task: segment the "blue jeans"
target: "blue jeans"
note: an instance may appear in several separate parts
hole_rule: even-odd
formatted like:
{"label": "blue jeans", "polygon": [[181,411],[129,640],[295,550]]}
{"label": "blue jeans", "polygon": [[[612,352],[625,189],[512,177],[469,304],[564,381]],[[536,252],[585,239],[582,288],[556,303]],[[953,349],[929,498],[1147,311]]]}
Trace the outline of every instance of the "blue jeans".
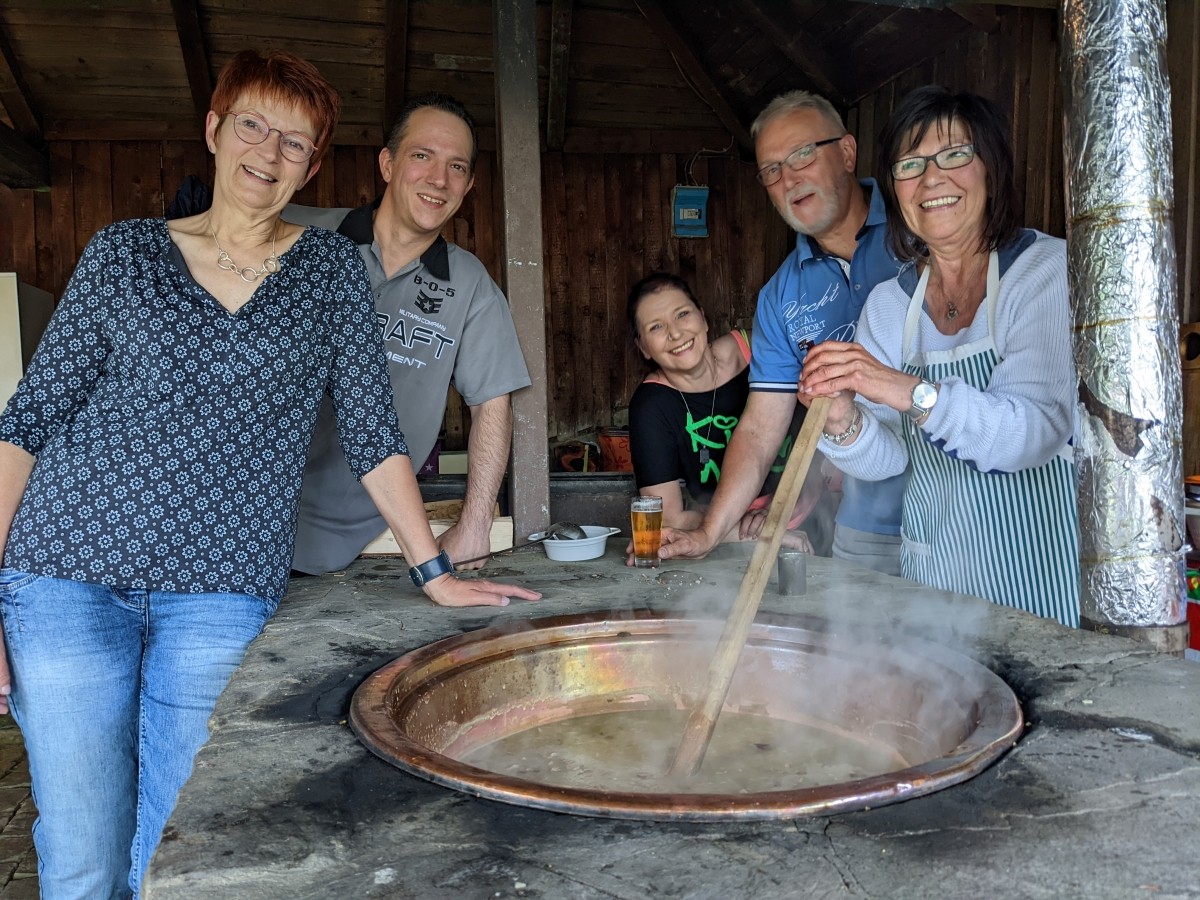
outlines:
{"label": "blue jeans", "polygon": [[27,747],[34,800],[40,815],[33,828],[42,898],[124,898],[138,895],[141,880],[180,790],[191,771],[193,758],[207,738],[207,721],[219,696],[249,646],[275,611],[278,602],[242,594],[189,594],[109,587],[0,569],[0,610],[13,682],[10,705]]}

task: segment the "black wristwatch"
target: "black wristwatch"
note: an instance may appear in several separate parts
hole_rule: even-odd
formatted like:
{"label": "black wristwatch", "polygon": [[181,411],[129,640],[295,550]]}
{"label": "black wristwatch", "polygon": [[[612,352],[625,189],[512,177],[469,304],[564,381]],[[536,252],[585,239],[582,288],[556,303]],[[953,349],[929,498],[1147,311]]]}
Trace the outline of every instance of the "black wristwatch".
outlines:
{"label": "black wristwatch", "polygon": [[442,550],[438,555],[424,563],[410,568],[409,573],[414,584],[418,587],[422,587],[428,582],[445,574],[454,572],[455,568],[446,551]]}

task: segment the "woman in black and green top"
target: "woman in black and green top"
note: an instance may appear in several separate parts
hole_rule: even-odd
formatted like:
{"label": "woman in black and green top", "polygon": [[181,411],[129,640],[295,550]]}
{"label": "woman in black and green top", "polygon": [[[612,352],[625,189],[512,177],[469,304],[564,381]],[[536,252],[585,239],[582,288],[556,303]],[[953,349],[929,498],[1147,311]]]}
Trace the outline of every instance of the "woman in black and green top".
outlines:
{"label": "woman in black and green top", "polygon": [[[635,390],[630,402],[630,442],[636,481],[640,494],[663,497],[664,525],[674,528],[696,528],[717,486],[725,450],[748,397],[749,334],[741,328],[709,342],[707,318],[687,283],[677,276],[658,272],[639,281],[631,291],[626,309],[636,347],[656,367]],[[799,404],[778,462],[758,498],[725,540],[756,540],[765,518],[764,512],[804,410]],[[789,529],[820,524],[806,520],[826,495],[817,466],[789,522]],[[813,551],[813,546],[805,532],[792,530],[785,538],[785,545]],[[685,485],[692,503],[685,503],[681,482]]]}

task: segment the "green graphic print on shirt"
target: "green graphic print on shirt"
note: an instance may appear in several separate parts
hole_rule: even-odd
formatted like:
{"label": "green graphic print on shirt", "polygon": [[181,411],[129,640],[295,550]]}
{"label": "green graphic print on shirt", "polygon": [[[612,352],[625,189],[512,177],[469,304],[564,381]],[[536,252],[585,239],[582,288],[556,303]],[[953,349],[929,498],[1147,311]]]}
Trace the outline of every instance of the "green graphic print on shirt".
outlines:
{"label": "green graphic print on shirt", "polygon": [[[720,477],[720,471],[717,461],[712,458],[710,450],[724,450],[727,446],[733,431],[738,422],[738,417],[719,414],[715,414],[696,420],[689,408],[686,417],[685,430],[689,439],[692,452],[698,455],[701,463],[700,483],[706,485],[711,481],[715,485]],[[715,438],[723,437],[723,443],[718,443]]]}

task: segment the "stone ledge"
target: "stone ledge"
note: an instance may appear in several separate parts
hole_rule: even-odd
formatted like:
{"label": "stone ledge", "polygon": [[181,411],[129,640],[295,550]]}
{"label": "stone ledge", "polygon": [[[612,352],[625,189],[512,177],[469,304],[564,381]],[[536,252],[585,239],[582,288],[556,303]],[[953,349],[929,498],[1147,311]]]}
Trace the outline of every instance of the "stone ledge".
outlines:
{"label": "stone ledge", "polygon": [[587,819],[478,800],[401,773],[364,750],[344,723],[351,694],[360,681],[390,658],[439,638],[500,620],[614,608],[669,609],[692,603],[726,607],[738,590],[745,548],[726,548],[706,561],[669,564],[657,572],[627,569],[612,542],[606,557],[586,563],[552,564],[540,554],[513,557],[482,571],[486,577],[530,583],[547,593],[544,601],[496,610],[435,608],[399,575],[359,562],[344,575],[299,581],[221,699],[214,717],[212,739],[202,751],[149,872],[146,899],[247,896],[293,900],[338,895],[446,898],[523,895],[580,898],[793,896],[928,897],[1196,896],[1200,863],[1165,837],[1195,818],[1200,776],[1200,665],[1162,656],[1129,640],[1078,631],[972,598],[933,591],[830,560],[810,559],[805,597],[764,596],[765,610],[827,615],[847,628],[868,624],[888,640],[910,631],[958,648],[997,670],[1018,692],[1030,723],[1025,739],[995,765],[969,782],[924,798],[869,811],[791,821],[698,825]]}

